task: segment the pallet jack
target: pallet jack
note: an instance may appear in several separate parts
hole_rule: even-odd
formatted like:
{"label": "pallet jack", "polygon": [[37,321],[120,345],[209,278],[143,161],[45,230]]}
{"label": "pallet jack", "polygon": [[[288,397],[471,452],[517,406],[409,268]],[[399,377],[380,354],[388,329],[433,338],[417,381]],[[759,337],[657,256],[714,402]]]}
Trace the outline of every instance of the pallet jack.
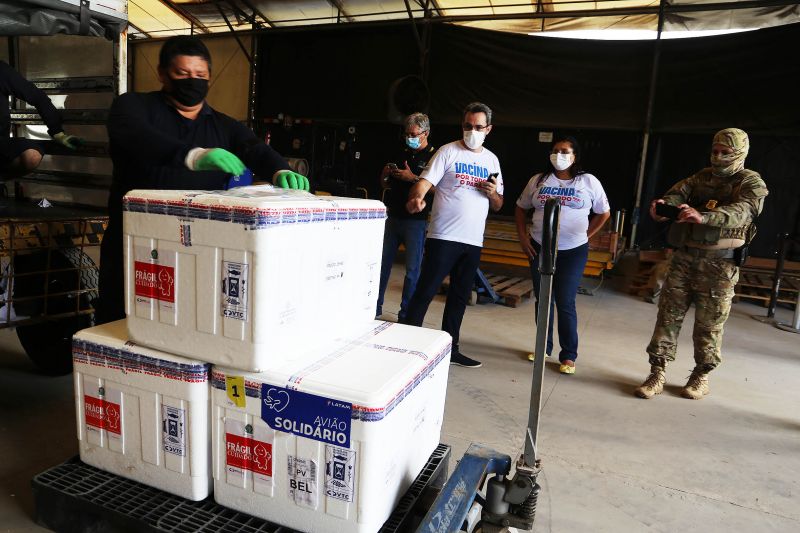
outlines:
{"label": "pallet jack", "polygon": [[[542,470],[541,459],[537,445],[545,358],[537,357],[534,362],[529,414],[524,451],[516,462],[514,476],[509,478],[512,458],[480,444],[472,443],[417,529],[417,533],[451,533],[461,530],[475,501],[482,507],[480,520],[473,530],[480,528],[481,533],[503,533],[511,527],[529,532],[533,527],[538,497],[541,490],[536,478]],[[544,208],[543,238],[539,266],[541,276],[535,349],[535,353],[544,355],[550,316],[549,310],[557,250],[560,205],[558,199],[552,198],[546,201]],[[486,486],[485,497],[479,495],[485,481]]]}

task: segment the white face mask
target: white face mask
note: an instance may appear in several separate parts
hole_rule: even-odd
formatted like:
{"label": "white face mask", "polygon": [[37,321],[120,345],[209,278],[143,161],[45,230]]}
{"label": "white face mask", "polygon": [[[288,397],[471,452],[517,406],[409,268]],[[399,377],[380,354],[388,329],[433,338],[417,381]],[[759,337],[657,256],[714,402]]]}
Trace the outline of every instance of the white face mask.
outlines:
{"label": "white face mask", "polygon": [[574,154],[569,154],[555,153],[550,155],[550,161],[553,166],[556,170],[561,171],[568,169],[573,163],[574,159]]}
{"label": "white face mask", "polygon": [[486,136],[486,132],[480,132],[473,130],[463,132],[463,140],[466,146],[470,149],[474,150],[482,146]]}

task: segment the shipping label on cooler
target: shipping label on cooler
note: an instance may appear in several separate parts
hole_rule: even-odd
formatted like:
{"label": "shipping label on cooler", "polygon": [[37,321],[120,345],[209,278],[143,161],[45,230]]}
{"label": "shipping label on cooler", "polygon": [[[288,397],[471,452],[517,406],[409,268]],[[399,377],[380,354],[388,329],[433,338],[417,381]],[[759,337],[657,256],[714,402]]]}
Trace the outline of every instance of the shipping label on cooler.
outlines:
{"label": "shipping label on cooler", "polygon": [[163,449],[165,453],[170,453],[182,457],[186,456],[185,410],[175,407],[166,405],[162,405],[162,439]]}
{"label": "shipping label on cooler", "polygon": [[238,420],[226,419],[225,426],[226,436],[225,440],[227,479],[228,483],[241,486],[245,477],[253,476],[253,482],[256,492],[266,492],[260,488],[266,489],[272,486],[273,457],[272,450],[273,439],[271,430],[264,428],[254,428],[250,425]]}
{"label": "shipping label on cooler", "polygon": [[145,298],[150,298],[166,302],[175,303],[175,280],[174,267],[170,266],[139,261],[135,261],[134,266],[135,295]]}
{"label": "shipping label on cooler", "polygon": [[329,445],[325,445],[326,459],[325,486],[327,496],[347,502],[353,502],[355,487],[356,453],[355,450]]}
{"label": "shipping label on cooler", "polygon": [[222,297],[221,301],[222,305],[221,313],[223,317],[245,321],[247,321],[247,311],[249,284],[249,265],[239,262],[223,261]]}
{"label": "shipping label on cooler", "polygon": [[84,390],[84,412],[87,431],[106,431],[109,437],[118,439],[122,436],[121,403],[121,390],[109,389],[95,385],[86,384]]}
{"label": "shipping label on cooler", "polygon": [[[144,318],[153,319],[170,324],[175,324],[176,297],[177,283],[176,276],[177,252],[172,250],[164,250],[160,251],[150,246],[136,245],[134,249],[134,269],[133,273],[134,295],[137,316]],[[157,308],[153,307],[154,302],[158,304]]]}
{"label": "shipping label on cooler", "polygon": [[317,474],[317,467],[316,462],[310,459],[296,457],[289,455],[287,458],[288,491],[289,499],[293,501],[298,505],[311,508],[316,509],[318,505]]}
{"label": "shipping label on cooler", "polygon": [[352,404],[307,393],[262,383],[261,394],[261,417],[272,429],[327,443],[349,448],[351,426]]}

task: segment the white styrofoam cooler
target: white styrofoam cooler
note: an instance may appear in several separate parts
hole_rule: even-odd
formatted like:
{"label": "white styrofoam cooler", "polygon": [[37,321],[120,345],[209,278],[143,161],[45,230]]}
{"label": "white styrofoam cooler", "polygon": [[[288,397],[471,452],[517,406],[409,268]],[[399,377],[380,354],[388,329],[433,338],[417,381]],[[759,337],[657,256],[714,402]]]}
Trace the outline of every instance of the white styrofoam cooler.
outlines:
{"label": "white styrofoam cooler", "polygon": [[377,532],[439,443],[445,400],[450,353],[450,336],[444,332],[373,320],[361,334],[332,344],[327,352],[256,374],[216,367],[212,371],[212,438],[215,500],[221,504],[304,532]]}
{"label": "white styrofoam cooler", "polygon": [[295,357],[359,328],[374,318],[380,274],[385,208],[379,201],[314,196],[309,193],[255,186],[220,192],[133,190],[124,199],[124,248],[126,260],[126,309],[131,339],[158,349],[250,371],[263,371],[278,359]]}
{"label": "white styrofoam cooler", "polygon": [[128,342],[125,321],[122,320],[80,331],[73,336],[74,384],[80,457],[85,463],[195,501],[204,499],[211,491],[210,394],[209,376],[211,365],[160,352]]}

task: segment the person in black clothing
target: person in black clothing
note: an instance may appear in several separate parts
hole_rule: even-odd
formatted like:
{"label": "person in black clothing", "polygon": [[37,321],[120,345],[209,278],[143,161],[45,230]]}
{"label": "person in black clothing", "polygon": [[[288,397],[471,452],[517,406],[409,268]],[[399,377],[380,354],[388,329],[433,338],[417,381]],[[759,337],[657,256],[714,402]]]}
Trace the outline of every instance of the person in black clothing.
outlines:
{"label": "person in black clothing", "polygon": [[18,177],[34,170],[40,164],[44,151],[41,143],[27,138],[13,138],[9,137],[11,123],[10,119],[9,96],[22,100],[35,107],[48,128],[48,134],[57,142],[71,149],[77,148],[81,144],[81,139],[64,133],[61,116],[46,94],[12,68],[8,63],[0,61],[0,97],[4,102],[0,107],[0,170],[4,177]]}
{"label": "person in black clothing", "polygon": [[232,118],[214,110],[205,102],[211,70],[211,59],[208,49],[198,38],[190,36],[177,36],[166,40],[160,50],[158,72],[163,90],[149,93],[127,93],[116,98],[111,107],[108,124],[111,157],[114,167],[109,200],[109,222],[101,247],[100,279],[99,284],[100,300],[97,306],[96,322],[103,323],[124,318],[124,280],[122,226],[122,197],[132,189],[166,189],[219,190],[250,183],[239,179],[247,167],[257,176],[268,179],[279,187],[308,190],[308,180],[303,176],[292,172],[284,159],[269,146],[258,140],[252,131]]}
{"label": "person in black clothing", "polygon": [[435,148],[428,143],[430,124],[428,116],[421,113],[414,113],[404,119],[404,149],[393,161],[384,166],[381,176],[382,186],[386,189],[385,198],[388,214],[385,228],[380,283],[376,312],[376,317],[381,316],[384,297],[396,253],[400,244],[405,245],[405,261],[406,271],[398,319],[403,321],[410,299],[414,292],[419,277],[423,254],[427,221],[432,205],[432,192],[426,199],[426,207],[421,212],[412,214],[407,211],[406,204],[411,189],[435,152]]}

